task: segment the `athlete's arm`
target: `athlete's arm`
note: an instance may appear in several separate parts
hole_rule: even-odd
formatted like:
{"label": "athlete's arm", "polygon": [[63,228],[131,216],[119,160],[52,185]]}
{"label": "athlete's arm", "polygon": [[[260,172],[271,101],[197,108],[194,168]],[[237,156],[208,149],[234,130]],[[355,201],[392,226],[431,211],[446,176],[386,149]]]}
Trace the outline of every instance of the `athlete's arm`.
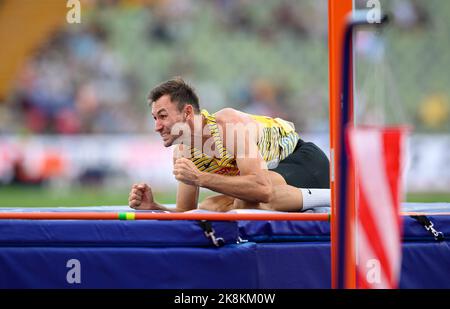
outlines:
{"label": "athlete's arm", "polygon": [[178,185],[176,200],[176,211],[181,212],[196,209],[198,204],[199,191],[199,187],[194,185],[189,185],[184,183],[180,181]]}
{"label": "athlete's arm", "polygon": [[[196,209],[198,205],[199,191],[199,187],[195,185],[187,184],[180,181],[179,180],[176,198],[176,211],[181,212]],[[176,158],[182,157],[183,145],[177,145],[174,149],[173,161],[175,166]]]}
{"label": "athlete's arm", "polygon": [[168,208],[163,205],[157,203],[154,200],[153,194],[150,186],[144,183],[138,184],[133,184],[131,191],[129,195],[129,207],[138,210],[151,210],[174,211]]}
{"label": "athlete's arm", "polygon": [[261,168],[261,164],[259,159],[243,158],[236,161],[241,174],[238,176],[228,176],[206,173],[202,173],[199,179],[199,185],[208,189],[228,195],[245,201],[252,202],[269,203],[272,195],[272,185],[270,180]]}
{"label": "athlete's arm", "polygon": [[[199,171],[195,165],[189,160],[185,158],[179,158],[176,162],[173,172],[177,180],[183,183],[187,186],[203,187],[220,193],[250,202],[256,202],[269,203],[272,192],[272,185],[268,176],[261,167],[261,159],[257,158],[245,158],[237,159],[237,164],[240,170],[241,176],[227,176]],[[178,208],[178,200],[177,205]]]}
{"label": "athlete's arm", "polygon": [[[176,178],[183,183],[204,187],[217,192],[250,202],[256,202],[269,203],[272,193],[272,184],[265,170],[266,166],[257,149],[256,141],[246,129],[242,129],[238,134],[234,134],[234,146],[232,152],[236,158],[236,162],[240,172],[240,176],[227,176],[210,173],[200,172],[190,160],[182,158],[177,160],[174,167],[174,173]],[[230,124],[240,124],[247,125],[249,122],[245,115],[242,116],[233,110],[227,109],[225,115],[217,116],[218,122]],[[237,135],[245,137],[243,144],[239,142]],[[232,131],[227,128],[228,134]]]}

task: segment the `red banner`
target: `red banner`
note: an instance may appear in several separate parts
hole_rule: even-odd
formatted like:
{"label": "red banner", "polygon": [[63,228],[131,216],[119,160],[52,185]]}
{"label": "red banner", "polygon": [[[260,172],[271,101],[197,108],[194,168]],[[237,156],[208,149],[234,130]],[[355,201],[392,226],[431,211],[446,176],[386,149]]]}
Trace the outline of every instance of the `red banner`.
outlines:
{"label": "red banner", "polygon": [[379,128],[364,127],[348,129],[349,152],[352,164],[355,169],[357,219],[356,223],[357,277],[357,288],[377,288],[384,289],[397,288],[401,269],[401,237],[402,225],[400,211],[402,192],[402,172],[405,160],[405,140],[408,130],[403,127]]}

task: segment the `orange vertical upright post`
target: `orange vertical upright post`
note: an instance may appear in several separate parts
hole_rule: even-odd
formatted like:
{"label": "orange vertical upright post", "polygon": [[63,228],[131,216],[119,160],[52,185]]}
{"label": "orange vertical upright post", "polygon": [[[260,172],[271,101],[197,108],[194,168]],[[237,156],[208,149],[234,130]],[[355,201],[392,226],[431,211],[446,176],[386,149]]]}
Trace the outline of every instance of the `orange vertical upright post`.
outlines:
{"label": "orange vertical upright post", "polygon": [[[346,19],[353,9],[353,0],[328,0],[329,71],[329,115],[330,137],[330,155],[331,163],[330,168],[331,184],[331,268],[332,272],[331,277],[331,284],[333,288],[338,288],[338,247],[339,249],[337,222],[342,219],[350,220],[349,222],[355,222],[355,211],[354,206],[349,209],[347,218],[340,218],[337,209],[337,204],[339,200],[339,193],[336,189],[340,171],[339,160],[339,155],[341,148],[346,146],[340,144],[341,106],[342,95],[343,45]],[[345,261],[346,265],[345,286],[352,289],[356,286],[355,277],[355,252],[354,241],[348,242],[346,256],[350,258]],[[351,240],[355,237],[350,223],[347,232]],[[353,183],[352,171],[349,171],[349,182],[351,188]],[[354,205],[353,190],[349,190],[350,200]],[[353,111],[353,104],[350,104],[350,110]]]}

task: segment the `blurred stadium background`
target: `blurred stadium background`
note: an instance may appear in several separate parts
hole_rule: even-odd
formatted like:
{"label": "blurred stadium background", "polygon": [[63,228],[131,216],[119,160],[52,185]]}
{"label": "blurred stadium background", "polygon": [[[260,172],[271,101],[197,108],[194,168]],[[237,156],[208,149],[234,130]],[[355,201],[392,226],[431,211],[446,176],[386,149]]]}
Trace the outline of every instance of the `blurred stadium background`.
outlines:
{"label": "blurred stadium background", "polygon": [[[174,76],[182,76],[198,90],[202,107],[211,111],[231,107],[258,114],[275,115],[293,121],[302,137],[315,142],[328,152],[328,83],[327,0],[137,0],[81,1],[81,23],[68,23],[66,18],[70,8],[67,0],[0,0],[0,169],[0,206],[51,206],[126,205],[130,184],[143,181],[151,184],[159,202],[174,203],[176,185],[171,172],[171,150],[163,148],[158,136],[153,133],[153,122],[145,99],[151,87]],[[380,7],[394,18],[385,30],[361,31],[355,34],[355,104],[358,124],[409,123],[414,129],[410,144],[410,157],[406,183],[408,201],[450,201],[450,0],[384,0]],[[356,7],[367,8],[367,0],[357,0]]]}

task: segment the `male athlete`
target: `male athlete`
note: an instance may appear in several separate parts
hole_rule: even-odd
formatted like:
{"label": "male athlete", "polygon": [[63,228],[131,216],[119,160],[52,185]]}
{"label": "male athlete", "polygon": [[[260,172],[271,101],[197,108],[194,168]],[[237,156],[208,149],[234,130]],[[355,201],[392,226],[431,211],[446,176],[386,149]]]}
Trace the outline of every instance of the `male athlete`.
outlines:
{"label": "male athlete", "polygon": [[[325,154],[315,144],[301,140],[291,123],[281,119],[247,114],[227,107],[213,114],[199,108],[198,98],[193,89],[180,78],[175,78],[159,85],[150,92],[148,100],[155,123],[155,131],[161,135],[165,147],[175,145],[173,159],[174,165],[173,174],[179,182],[177,193],[175,211],[155,202],[149,185],[142,183],[133,185],[129,197],[129,207],[140,210],[160,210],[181,212],[198,208],[217,211],[247,208],[283,211],[303,211],[318,206],[329,206],[330,201],[329,180],[329,161]],[[198,206],[199,187],[207,188],[221,194],[207,198]]]}

